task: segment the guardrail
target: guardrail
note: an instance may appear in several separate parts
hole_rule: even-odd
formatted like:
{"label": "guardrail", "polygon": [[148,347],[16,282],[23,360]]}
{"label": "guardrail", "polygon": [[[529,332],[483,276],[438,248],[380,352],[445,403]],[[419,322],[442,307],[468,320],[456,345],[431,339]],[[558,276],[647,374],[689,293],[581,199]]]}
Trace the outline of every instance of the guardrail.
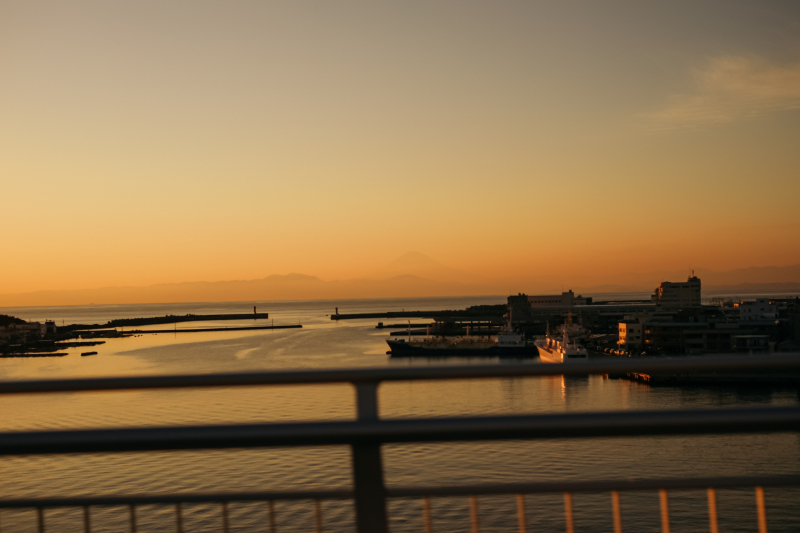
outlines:
{"label": "guardrail", "polygon": [[662,532],[669,533],[668,489],[707,489],[710,531],[717,533],[715,488],[754,487],[760,533],[767,533],[763,487],[800,486],[800,475],[761,477],[584,481],[553,483],[432,487],[385,487],[381,453],[381,444],[441,441],[671,435],[800,431],[800,407],[788,407],[670,411],[644,411],[414,419],[379,419],[377,390],[380,382],[564,375],[791,370],[800,372],[800,355],[774,355],[766,356],[709,356],[627,360],[579,361],[558,365],[495,365],[253,373],[1,382],[0,394],[10,394],[147,389],[337,383],[353,383],[356,392],[357,420],[336,422],[221,425],[0,433],[0,455],[85,453],[346,444],[352,449],[353,488],[322,491],[144,495],[112,495],[99,497],[0,499],[0,508],[37,508],[39,532],[46,531],[44,509],[55,507],[83,507],[85,532],[91,531],[91,506],[126,505],[130,507],[130,529],[136,531],[136,506],[148,504],[175,504],[177,532],[183,531],[181,505],[185,503],[220,503],[222,531],[229,531],[228,503],[238,501],[270,501],[270,530],[275,532],[274,500],[314,500],[317,531],[323,530],[319,500],[354,499],[358,533],[388,533],[386,498],[422,498],[425,530],[431,532],[430,496],[470,496],[472,532],[479,532],[477,495],[500,494],[517,495],[519,530],[525,532],[524,494],[547,492],[563,493],[567,533],[573,533],[572,494],[578,492],[610,492],[615,533],[622,532],[619,491],[660,490]]}

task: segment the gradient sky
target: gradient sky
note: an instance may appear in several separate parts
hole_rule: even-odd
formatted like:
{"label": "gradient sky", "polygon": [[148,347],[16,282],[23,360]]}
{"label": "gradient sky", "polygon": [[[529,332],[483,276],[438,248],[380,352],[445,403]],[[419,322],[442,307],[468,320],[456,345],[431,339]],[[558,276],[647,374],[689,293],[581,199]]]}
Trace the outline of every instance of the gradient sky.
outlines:
{"label": "gradient sky", "polygon": [[250,279],[296,271],[335,280],[367,274],[409,250],[418,250],[450,266],[488,276],[512,278],[559,273],[565,279],[590,272],[642,271],[700,266],[719,270],[800,262],[800,3],[793,1],[396,2],[20,1],[0,1],[0,217],[3,230],[0,293],[205,280]]}

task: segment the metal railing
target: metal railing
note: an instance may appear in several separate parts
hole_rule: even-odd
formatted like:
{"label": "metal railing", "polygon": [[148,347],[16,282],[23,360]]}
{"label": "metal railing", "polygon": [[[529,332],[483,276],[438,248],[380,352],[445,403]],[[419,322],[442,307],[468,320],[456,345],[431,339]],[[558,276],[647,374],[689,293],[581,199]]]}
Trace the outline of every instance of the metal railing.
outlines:
{"label": "metal railing", "polygon": [[174,504],[177,531],[183,532],[182,503],[219,503],[222,531],[229,531],[228,503],[260,500],[269,503],[270,531],[275,532],[274,502],[278,500],[314,500],[317,531],[322,531],[321,500],[354,499],[358,533],[388,533],[386,498],[422,498],[425,531],[432,531],[430,497],[469,496],[472,532],[479,532],[478,495],[517,495],[519,531],[526,531],[524,494],[563,492],[566,532],[573,533],[572,493],[610,491],[615,533],[622,532],[619,491],[659,490],[662,532],[669,533],[668,489],[707,489],[710,531],[717,533],[716,488],[754,487],[760,533],[767,533],[763,487],[800,486],[800,475],[630,480],[578,481],[552,483],[410,487],[388,487],[384,484],[381,444],[394,443],[511,439],[532,439],[782,432],[800,432],[800,406],[784,407],[664,411],[633,411],[478,417],[454,417],[407,419],[379,419],[377,387],[381,382],[597,374],[609,375],[747,371],[800,371],[800,355],[773,355],[769,356],[715,356],[625,360],[579,361],[558,365],[495,365],[280,372],[0,382],[0,394],[25,394],[34,393],[337,383],[351,383],[355,386],[357,417],[354,421],[217,425],[53,431],[23,431],[0,433],[0,456],[18,455],[211,449],[344,444],[352,448],[353,489],[236,493],[142,495],[114,495],[94,497],[0,499],[0,508],[36,508],[40,533],[46,530],[44,509],[58,507],[83,507],[85,532],[91,531],[91,506],[130,506],[130,532],[136,532],[136,506],[152,504]]}

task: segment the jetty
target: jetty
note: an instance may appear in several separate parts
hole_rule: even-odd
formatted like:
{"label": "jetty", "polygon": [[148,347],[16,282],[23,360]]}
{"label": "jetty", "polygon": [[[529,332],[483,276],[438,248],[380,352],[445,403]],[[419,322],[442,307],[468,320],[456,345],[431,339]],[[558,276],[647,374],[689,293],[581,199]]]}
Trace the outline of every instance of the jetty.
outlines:
{"label": "jetty", "polygon": [[379,322],[375,329],[398,328],[422,328],[431,327],[435,325],[435,323],[417,324],[384,324],[383,322]]}
{"label": "jetty", "polygon": [[298,324],[293,325],[261,326],[225,327],[203,328],[182,328],[151,330],[132,330],[124,332],[126,335],[135,334],[150,334],[169,333],[212,332],[231,331],[287,329],[295,329],[302,328],[302,325]]}
{"label": "jetty", "polygon": [[59,357],[63,357],[69,354],[65,352],[25,352],[17,353],[11,352],[9,353],[0,353],[0,358],[20,358]]}
{"label": "jetty", "polygon": [[338,307],[335,308],[335,313],[330,315],[331,320],[370,319],[404,319],[417,318],[440,319],[444,318],[453,319],[490,320],[502,319],[507,310],[505,303],[500,305],[477,305],[461,310],[456,310],[396,311],[365,313],[339,313]]}
{"label": "jetty", "polygon": [[331,315],[331,320],[369,319],[392,318],[433,318],[447,316],[453,316],[459,313],[464,313],[457,311],[401,311],[399,312],[365,313],[360,313],[344,314],[336,313]]}
{"label": "jetty", "polygon": [[199,315],[194,314],[178,315],[169,315],[158,317],[132,318],[116,319],[108,321],[106,324],[73,324],[59,328],[60,331],[69,331],[103,329],[129,327],[138,327],[151,325],[168,324],[173,324],[186,322],[209,321],[246,320],[251,319],[255,320],[268,319],[269,313],[255,313]]}

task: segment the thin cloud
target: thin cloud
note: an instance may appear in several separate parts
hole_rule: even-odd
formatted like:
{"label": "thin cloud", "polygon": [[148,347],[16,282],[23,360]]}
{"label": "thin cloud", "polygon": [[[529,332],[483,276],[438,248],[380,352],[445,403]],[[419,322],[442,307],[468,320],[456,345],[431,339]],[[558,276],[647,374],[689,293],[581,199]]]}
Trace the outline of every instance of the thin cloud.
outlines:
{"label": "thin cloud", "polygon": [[676,95],[670,98],[670,104],[663,108],[645,115],[655,130],[663,130],[733,122],[743,118],[759,116],[774,112],[800,109],[800,63],[786,66],[779,66],[757,58],[728,56],[712,59],[705,68],[695,72],[695,91],[691,94]]}

